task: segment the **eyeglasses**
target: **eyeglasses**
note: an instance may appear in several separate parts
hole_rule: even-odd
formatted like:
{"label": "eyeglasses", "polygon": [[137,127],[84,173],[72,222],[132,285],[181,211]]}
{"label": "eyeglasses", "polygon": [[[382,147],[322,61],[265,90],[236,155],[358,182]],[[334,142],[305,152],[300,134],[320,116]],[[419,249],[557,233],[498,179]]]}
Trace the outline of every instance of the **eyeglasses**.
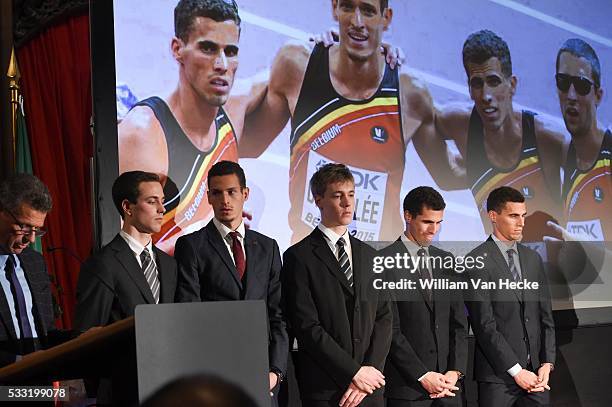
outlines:
{"label": "eyeglasses", "polygon": [[594,85],[592,81],[588,79],[583,77],[575,76],[559,73],[555,75],[556,80],[556,84],[558,89],[563,92],[568,92],[571,85],[573,84],[576,91],[579,95],[584,96],[590,93],[591,89]]}
{"label": "eyeglasses", "polygon": [[38,227],[34,227],[30,225],[24,224],[21,223],[12,212],[8,211],[4,211],[12,216],[11,217],[15,220],[15,224],[19,229],[19,231],[16,231],[16,234],[23,235],[28,237],[34,234],[36,236],[40,237],[44,236],[47,232],[46,228]]}

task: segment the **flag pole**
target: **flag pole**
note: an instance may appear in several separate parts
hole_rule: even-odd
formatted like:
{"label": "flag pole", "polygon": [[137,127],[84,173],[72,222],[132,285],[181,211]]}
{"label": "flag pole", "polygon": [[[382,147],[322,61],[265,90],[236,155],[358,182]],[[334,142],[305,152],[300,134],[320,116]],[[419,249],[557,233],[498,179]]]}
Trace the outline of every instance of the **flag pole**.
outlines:
{"label": "flag pole", "polygon": [[19,109],[19,87],[20,73],[16,58],[15,49],[12,47],[10,60],[7,72],[7,76],[9,80],[9,85],[11,109],[11,123],[12,145],[12,154],[13,170],[16,170],[17,158],[16,154],[17,120],[17,109]]}

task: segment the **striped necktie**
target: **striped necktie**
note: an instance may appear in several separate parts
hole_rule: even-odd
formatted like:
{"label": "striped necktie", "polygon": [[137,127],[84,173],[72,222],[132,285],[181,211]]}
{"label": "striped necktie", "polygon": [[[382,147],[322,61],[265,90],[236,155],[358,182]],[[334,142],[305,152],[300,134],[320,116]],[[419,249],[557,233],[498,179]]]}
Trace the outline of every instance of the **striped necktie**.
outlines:
{"label": "striped necktie", "polygon": [[343,237],[337,240],[336,246],[338,247],[338,261],[340,265],[340,269],[347,279],[350,287],[354,286],[353,285],[353,274],[352,270],[348,256],[344,247],[346,243]]}
{"label": "striped necktie", "polygon": [[147,247],[141,252],[140,257],[142,265],[142,269],[145,277],[153,295],[156,304],[159,303],[160,295],[160,281],[159,281],[157,268],[155,263],[152,259]]}
{"label": "striped necktie", "polygon": [[510,269],[514,281],[519,281],[520,279],[520,275],[515,263],[514,257],[515,251],[514,249],[509,249],[507,250],[508,260],[508,265]]}

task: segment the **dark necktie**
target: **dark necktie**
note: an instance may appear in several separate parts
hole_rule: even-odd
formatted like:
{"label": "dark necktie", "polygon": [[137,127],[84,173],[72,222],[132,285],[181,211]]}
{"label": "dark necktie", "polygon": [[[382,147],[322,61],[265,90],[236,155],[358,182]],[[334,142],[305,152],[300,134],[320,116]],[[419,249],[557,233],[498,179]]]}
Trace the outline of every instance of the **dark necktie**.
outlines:
{"label": "dark necktie", "polygon": [[354,286],[353,285],[353,275],[352,270],[348,256],[348,255],[344,247],[345,245],[345,240],[341,237],[336,244],[338,248],[338,261],[342,272],[346,277],[350,287]]}
{"label": "dark necktie", "polygon": [[[424,248],[420,248],[417,252],[418,259],[418,268],[421,280],[432,280],[432,276],[428,267],[427,266],[428,256],[427,252]],[[426,291],[428,301],[431,302],[433,295],[433,290],[424,286],[425,293]]]}
{"label": "dark necktie", "polygon": [[141,252],[140,256],[142,267],[143,272],[149,286],[153,295],[156,304],[159,303],[160,295],[160,281],[159,281],[157,268],[155,262],[153,261],[148,249],[146,248]]}
{"label": "dark necktie", "polygon": [[32,338],[32,329],[28,317],[25,297],[22,288],[15,271],[15,266],[13,256],[9,254],[5,267],[6,276],[10,284],[13,298],[21,335],[19,336],[22,338]]}
{"label": "dark necktie", "polygon": [[508,265],[510,269],[514,281],[519,281],[520,279],[520,275],[518,270],[515,264],[514,253],[515,255],[515,250],[513,249],[509,249],[507,250],[508,260]]}
{"label": "dark necktie", "polygon": [[243,279],[246,269],[245,256],[239,238],[239,232],[233,231],[229,233],[232,240],[232,251],[236,268],[241,281]]}

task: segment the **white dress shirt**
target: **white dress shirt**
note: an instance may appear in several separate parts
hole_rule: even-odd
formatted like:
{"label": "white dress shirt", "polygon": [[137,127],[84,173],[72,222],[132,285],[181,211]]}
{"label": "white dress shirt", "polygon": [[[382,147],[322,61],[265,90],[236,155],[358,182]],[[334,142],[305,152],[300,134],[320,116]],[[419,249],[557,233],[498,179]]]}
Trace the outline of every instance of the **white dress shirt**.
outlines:
{"label": "white dress shirt", "polygon": [[[233,230],[217,220],[216,218],[213,218],[213,223],[220,234],[224,243],[227,248],[230,255],[235,265],[235,261],[232,248],[232,237],[228,234],[233,231]],[[244,244],[245,229],[244,222],[241,222],[239,226],[235,230],[238,234],[238,241],[240,242],[244,258],[246,263],[246,254]]]}
{"label": "white dress shirt", "polygon": [[339,250],[337,246],[337,242],[342,237],[345,243],[344,246],[345,251],[346,251],[351,269],[353,268],[352,261],[352,252],[348,230],[347,228],[343,235],[339,235],[332,230],[333,229],[328,228],[321,223],[317,226],[323,234],[327,243],[335,257],[339,260]]}
{"label": "white dress shirt", "polygon": [[146,249],[149,253],[153,262],[155,262],[155,256],[154,252],[152,248],[153,247],[152,240],[145,246],[144,246],[138,241],[127,233],[122,230],[119,233],[121,237],[125,240],[128,245],[133,253],[140,267],[142,268],[142,263],[140,257],[142,251]]}

